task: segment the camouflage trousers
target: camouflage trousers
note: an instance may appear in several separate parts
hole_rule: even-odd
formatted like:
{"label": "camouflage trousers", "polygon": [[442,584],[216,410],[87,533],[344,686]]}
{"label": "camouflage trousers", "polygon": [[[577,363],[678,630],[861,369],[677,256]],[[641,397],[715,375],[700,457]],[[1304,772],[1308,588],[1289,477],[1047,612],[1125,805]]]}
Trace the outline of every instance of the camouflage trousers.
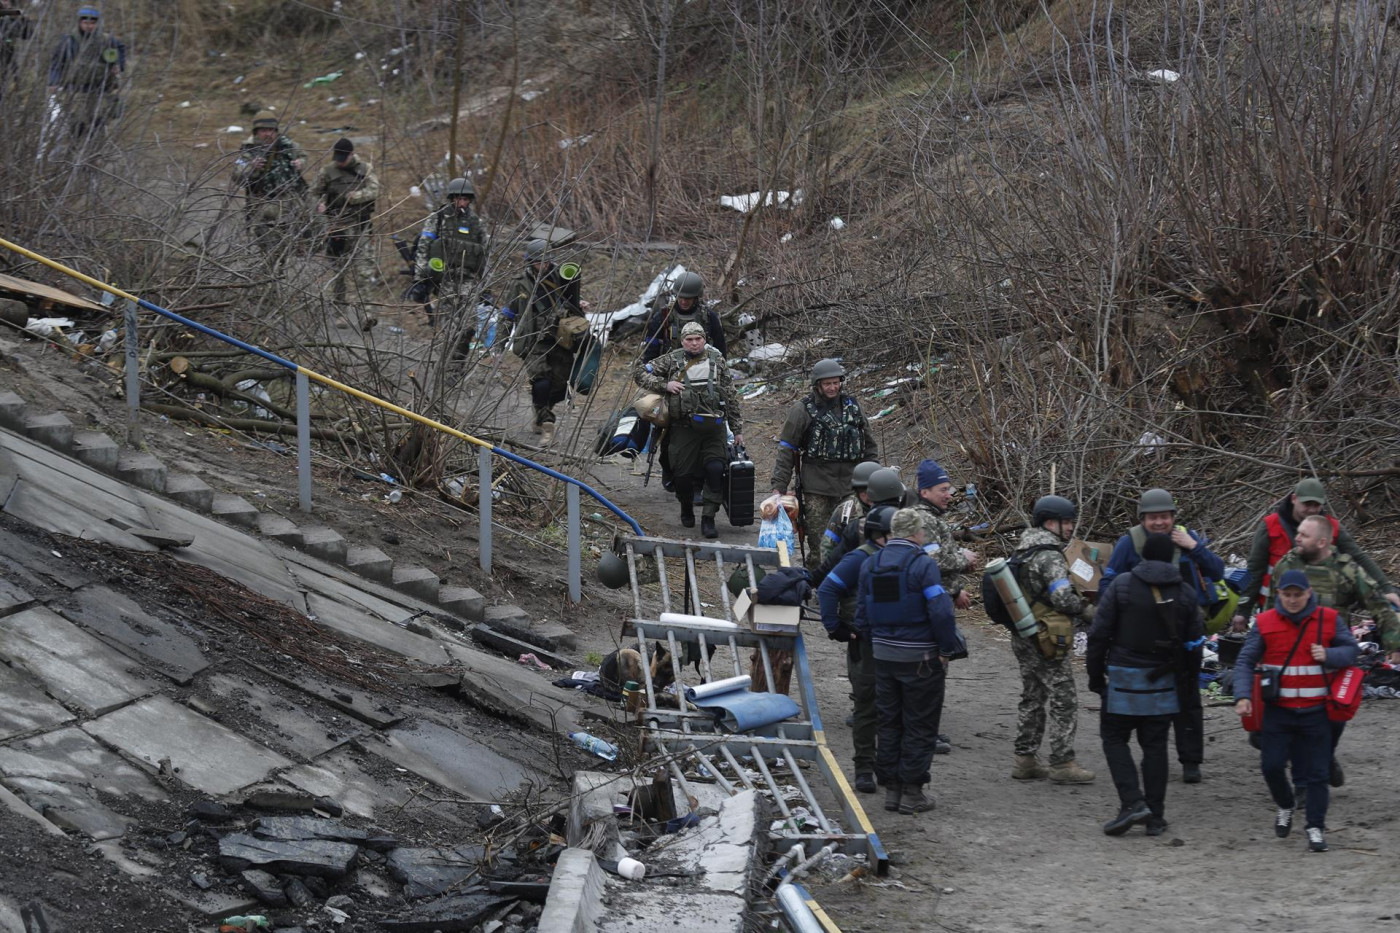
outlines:
{"label": "camouflage trousers", "polygon": [[1013,635],[1012,648],[1022,676],[1022,692],[1018,707],[1015,755],[1033,755],[1038,752],[1048,725],[1051,765],[1059,765],[1075,760],[1074,743],[1077,730],[1077,694],[1070,657],[1057,661],[1047,660],[1032,641]]}
{"label": "camouflage trousers", "polygon": [[842,501],[842,497],[831,497],[804,492],[802,496],[802,512],[806,538],[806,552],[805,563],[808,569],[816,569],[821,564],[821,546],[826,526],[832,514]]}
{"label": "camouflage trousers", "polygon": [[333,274],[333,297],[338,304],[346,304],[347,280],[353,278],[355,286],[354,297],[360,302],[369,297],[370,291],[378,276],[374,256],[374,243],[368,235],[360,233],[344,234],[344,241],[337,254],[332,254]]}

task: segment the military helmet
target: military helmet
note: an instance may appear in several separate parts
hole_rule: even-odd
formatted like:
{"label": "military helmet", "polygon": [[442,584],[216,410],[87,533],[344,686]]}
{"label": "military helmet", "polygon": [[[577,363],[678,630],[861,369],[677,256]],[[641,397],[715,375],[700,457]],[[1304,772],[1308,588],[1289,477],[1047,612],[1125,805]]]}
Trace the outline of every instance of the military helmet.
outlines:
{"label": "military helmet", "polygon": [[1138,501],[1137,512],[1139,516],[1150,513],[1163,512],[1177,512],[1177,507],[1170,491],[1160,488],[1152,488],[1143,492]]}
{"label": "military helmet", "polygon": [[596,570],[597,579],[607,587],[611,589],[619,589],[628,585],[630,581],[630,576],[627,563],[613,551],[609,550],[602,555]]}
{"label": "military helmet", "polygon": [[898,510],[895,506],[878,506],[873,508],[867,513],[863,526],[863,533],[866,539],[870,539],[874,537],[885,537],[889,535],[893,518]]}
{"label": "military helmet", "polygon": [[845,378],[846,372],[840,362],[835,359],[828,358],[818,361],[813,367],[811,374],[811,381],[813,385],[825,379],[834,378]]}
{"label": "military helmet", "polygon": [[678,298],[697,299],[702,296],[704,287],[704,280],[699,274],[688,271],[679,276],[675,284],[675,293]]}
{"label": "military helmet", "polygon": [[1077,510],[1075,504],[1066,498],[1055,495],[1046,495],[1036,500],[1033,508],[1032,523],[1033,527],[1042,527],[1046,521],[1054,519],[1063,520],[1077,520]]}
{"label": "military helmet", "polygon": [[867,494],[873,503],[881,503],[902,502],[905,494],[905,487],[894,468],[883,467],[874,471],[869,477],[866,488]]}
{"label": "military helmet", "polygon": [[449,198],[457,196],[464,196],[475,197],[474,185],[470,179],[465,177],[459,177],[451,180],[446,187],[446,196]]}
{"label": "military helmet", "polygon": [[93,6],[84,5],[79,8],[77,12],[78,18],[100,19],[100,10]]}
{"label": "military helmet", "polygon": [[269,111],[264,110],[257,113],[252,122],[252,130],[265,129],[279,130],[279,123],[277,117]]}
{"label": "military helmet", "polygon": [[524,254],[527,261],[542,261],[549,247],[548,242],[543,239],[538,238],[528,241],[524,248]]}
{"label": "military helmet", "polygon": [[882,468],[878,462],[872,461],[863,461],[853,468],[851,479],[851,485],[853,489],[860,490],[866,489],[871,475],[876,471]]}

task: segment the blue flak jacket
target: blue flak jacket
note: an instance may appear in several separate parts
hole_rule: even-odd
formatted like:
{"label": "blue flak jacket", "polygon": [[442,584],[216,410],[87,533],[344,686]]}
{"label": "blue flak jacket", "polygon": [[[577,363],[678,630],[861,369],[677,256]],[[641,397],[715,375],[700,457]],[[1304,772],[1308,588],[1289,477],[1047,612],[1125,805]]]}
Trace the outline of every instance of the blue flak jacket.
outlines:
{"label": "blue flak jacket", "polygon": [[855,626],[862,634],[868,634],[872,642],[903,650],[936,651],[939,655],[951,656],[957,652],[958,646],[953,601],[943,588],[938,565],[911,540],[891,539],[883,549],[863,564],[860,571]]}

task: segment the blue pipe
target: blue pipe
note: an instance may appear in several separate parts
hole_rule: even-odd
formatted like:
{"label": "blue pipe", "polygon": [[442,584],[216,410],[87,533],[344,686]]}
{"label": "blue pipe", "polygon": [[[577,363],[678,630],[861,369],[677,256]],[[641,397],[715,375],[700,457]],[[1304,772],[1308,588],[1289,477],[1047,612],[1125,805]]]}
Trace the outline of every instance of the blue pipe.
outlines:
{"label": "blue pipe", "polygon": [[137,304],[141,307],[174,320],[205,334],[235,346],[248,352],[295,371],[300,368],[297,364],[267,351],[230,336],[143,299],[137,298]]}
{"label": "blue pipe", "polygon": [[574,485],[600,503],[629,525],[638,536],[644,536],[645,534],[638,522],[586,483],[542,465],[516,454],[493,445],[490,449],[494,453],[507,459],[530,467],[560,481]]}

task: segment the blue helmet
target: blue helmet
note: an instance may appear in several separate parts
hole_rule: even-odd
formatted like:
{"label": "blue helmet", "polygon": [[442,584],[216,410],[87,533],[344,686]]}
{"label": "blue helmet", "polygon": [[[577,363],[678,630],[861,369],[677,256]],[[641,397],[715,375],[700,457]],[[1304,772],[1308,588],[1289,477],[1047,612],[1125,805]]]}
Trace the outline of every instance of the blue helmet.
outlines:
{"label": "blue helmet", "polygon": [[77,12],[78,18],[87,18],[100,19],[100,12],[97,8],[89,6],[82,6]]}

